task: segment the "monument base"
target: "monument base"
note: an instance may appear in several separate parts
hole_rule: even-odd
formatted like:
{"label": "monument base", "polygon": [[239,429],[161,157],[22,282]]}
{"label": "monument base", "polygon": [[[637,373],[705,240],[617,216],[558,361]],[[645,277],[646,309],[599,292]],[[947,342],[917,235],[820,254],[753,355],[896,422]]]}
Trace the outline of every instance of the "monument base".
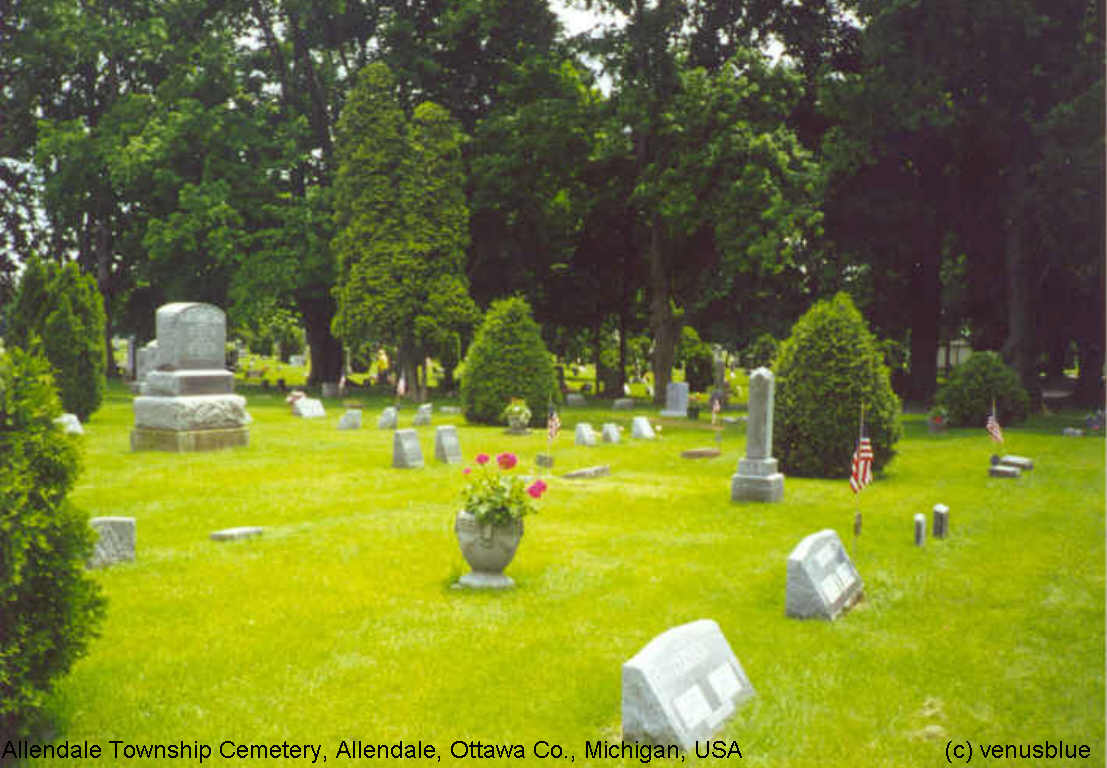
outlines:
{"label": "monument base", "polygon": [[197,430],[169,430],[138,427],[131,431],[131,451],[144,451],[191,452],[208,451],[248,445],[249,427]]}
{"label": "monument base", "polygon": [[731,497],[732,501],[745,501],[776,502],[782,500],[784,477],[782,473],[777,472],[766,476],[738,474],[732,475],[732,482]]}
{"label": "monument base", "polygon": [[515,583],[511,578],[501,573],[470,571],[459,579],[452,587],[457,588],[488,589],[505,589],[514,587]]}
{"label": "monument base", "polygon": [[673,418],[687,418],[688,414],[686,410],[681,411],[673,410],[662,410],[659,415],[662,417]]}

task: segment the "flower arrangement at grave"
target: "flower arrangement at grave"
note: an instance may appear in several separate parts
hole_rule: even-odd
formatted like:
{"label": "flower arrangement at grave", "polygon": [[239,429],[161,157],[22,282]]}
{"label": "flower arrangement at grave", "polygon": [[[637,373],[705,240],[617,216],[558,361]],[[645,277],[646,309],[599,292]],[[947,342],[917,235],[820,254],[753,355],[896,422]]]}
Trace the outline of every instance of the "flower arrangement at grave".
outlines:
{"label": "flower arrangement at grave", "polygon": [[469,480],[462,492],[465,511],[473,516],[478,524],[504,525],[537,511],[534,502],[540,498],[547,489],[547,485],[540,479],[535,479],[529,486],[519,475],[511,476],[507,474],[517,465],[517,457],[511,453],[501,453],[496,456],[494,468],[489,455],[481,453],[475,457],[478,468],[466,467],[463,471]]}
{"label": "flower arrangement at grave", "polygon": [[525,431],[531,419],[532,413],[528,407],[524,399],[517,397],[513,397],[502,413],[501,416],[506,422],[511,430],[516,431]]}
{"label": "flower arrangement at grave", "polygon": [[928,426],[931,431],[945,430],[948,425],[949,417],[948,409],[945,406],[937,405],[928,412]]}

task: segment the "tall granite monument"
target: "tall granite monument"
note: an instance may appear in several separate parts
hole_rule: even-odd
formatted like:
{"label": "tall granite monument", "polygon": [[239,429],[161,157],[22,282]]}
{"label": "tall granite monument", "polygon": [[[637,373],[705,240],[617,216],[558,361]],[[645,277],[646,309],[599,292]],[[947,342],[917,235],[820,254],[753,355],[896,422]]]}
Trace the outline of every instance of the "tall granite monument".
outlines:
{"label": "tall granite monument", "polygon": [[784,476],[778,471],[777,460],[771,456],[773,427],[774,377],[769,369],[762,367],[752,372],[749,381],[746,458],[739,460],[737,471],[732,477],[732,501],[753,501],[774,502],[782,499]]}
{"label": "tall granite monument", "polygon": [[212,450],[248,444],[248,425],[250,421],[244,397],[233,394],[233,374],[224,367],[226,330],[225,315],[218,307],[201,303],[171,303],[158,308],[156,315],[156,357],[144,380],[141,394],[134,399],[135,427],[131,434],[131,450],[160,450],[176,452]]}

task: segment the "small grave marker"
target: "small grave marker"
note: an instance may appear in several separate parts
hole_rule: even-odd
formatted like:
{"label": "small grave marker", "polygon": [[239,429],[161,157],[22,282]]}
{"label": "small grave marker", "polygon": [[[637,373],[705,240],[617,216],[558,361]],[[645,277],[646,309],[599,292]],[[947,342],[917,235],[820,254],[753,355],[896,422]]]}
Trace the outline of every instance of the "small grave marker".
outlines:
{"label": "small grave marker", "polygon": [[362,426],[362,413],[360,409],[349,409],[341,416],[338,425],[338,429],[345,430],[360,429]]}
{"label": "small grave marker", "polygon": [[437,461],[450,464],[461,463],[463,460],[456,428],[453,424],[436,427],[435,440],[435,457]]}
{"label": "small grave marker", "polygon": [[590,424],[588,423],[580,423],[576,425],[575,434],[575,444],[583,446],[596,446],[596,436]]}
{"label": "small grave marker", "polygon": [[655,439],[655,433],[647,417],[643,416],[637,416],[632,419],[631,437],[637,439]]}
{"label": "small grave marker", "polygon": [[135,560],[136,538],[136,520],[132,517],[105,516],[91,518],[88,523],[98,533],[92,554],[88,562],[88,568],[99,568],[109,566],[116,563]]}
{"label": "small grave marker", "polygon": [[628,410],[633,409],[634,403],[633,398],[627,397],[622,398],[618,398],[613,401],[613,409],[618,410]]}
{"label": "small grave marker", "polygon": [[933,523],[932,534],[935,539],[943,539],[947,538],[949,530],[949,507],[943,504],[935,504],[933,508]]}
{"label": "small grave marker", "polygon": [[1028,471],[1033,469],[1033,463],[1032,459],[1026,457],[1014,455],[1004,455],[999,460],[999,464],[1003,466],[1017,467],[1020,471]]}
{"label": "small grave marker", "polygon": [[681,457],[688,459],[701,459],[718,457],[721,453],[720,449],[712,448],[695,448],[686,450],[681,452]]}
{"label": "small grave marker", "polygon": [[424,464],[417,433],[414,429],[401,429],[394,433],[393,468],[422,468]]}
{"label": "small grave marker", "polygon": [[605,423],[602,427],[602,441],[606,443],[620,443],[620,435],[618,426],[613,423]]}
{"label": "small grave marker", "polygon": [[916,546],[921,547],[925,545],[926,535],[926,516],[922,513],[918,513],[914,515],[914,542]]}
{"label": "small grave marker", "polygon": [[562,476],[567,479],[586,479],[610,475],[610,465],[598,465],[600,466],[589,467],[576,470],[567,473]]}
{"label": "small grave marker", "polygon": [[61,427],[64,433],[68,435],[83,435],[84,431],[78,418],[75,414],[69,413],[63,413],[62,415],[54,419],[54,423]]}
{"label": "small grave marker", "polygon": [[586,403],[584,396],[577,393],[570,393],[566,395],[566,406],[584,406]]}
{"label": "small grave marker", "polygon": [[418,406],[413,422],[413,426],[425,426],[431,424],[432,413],[433,405],[429,403],[425,403]]}
{"label": "small grave marker", "polygon": [[1016,467],[999,464],[995,464],[989,467],[989,476],[1000,478],[1019,478],[1022,472]]}
{"label": "small grave marker", "polygon": [[313,398],[304,397],[295,401],[292,405],[292,414],[307,419],[326,417],[325,410],[321,400]]}
{"label": "small grave marker", "polygon": [[396,429],[398,417],[396,407],[388,406],[382,412],[378,420],[378,429]]}
{"label": "small grave marker", "polygon": [[786,614],[798,618],[816,617],[833,620],[859,600],[863,593],[863,584],[836,532],[825,528],[802,539],[789,555],[787,563]]}
{"label": "small grave marker", "polygon": [[210,538],[214,541],[229,541],[238,540],[260,536],[263,530],[260,526],[240,526],[220,530],[211,533]]}

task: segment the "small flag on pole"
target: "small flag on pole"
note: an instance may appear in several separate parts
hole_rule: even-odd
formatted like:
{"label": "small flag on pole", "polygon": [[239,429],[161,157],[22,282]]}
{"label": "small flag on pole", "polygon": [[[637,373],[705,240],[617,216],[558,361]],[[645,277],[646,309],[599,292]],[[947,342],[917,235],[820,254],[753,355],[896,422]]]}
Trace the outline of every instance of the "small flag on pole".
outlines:
{"label": "small flag on pole", "polygon": [[715,397],[712,404],[712,425],[716,425],[717,418],[721,408],[721,398]]}
{"label": "small flag on pole", "polygon": [[873,454],[870,439],[866,436],[862,436],[859,440],[858,446],[852,457],[852,469],[850,479],[850,487],[855,494],[859,492],[872,481],[872,468]]}
{"label": "small flag on pole", "polygon": [[561,424],[556,408],[552,404],[549,406],[548,423],[548,440],[551,441],[555,438],[559,431]]}
{"label": "small flag on pole", "polygon": [[993,401],[993,406],[992,411],[989,415],[986,424],[986,429],[993,441],[999,443],[1003,443],[1004,440],[1001,428],[995,414],[995,406]]}
{"label": "small flag on pole", "polygon": [[398,397],[403,397],[406,392],[406,382],[405,377],[402,373],[397,384],[396,393]]}

